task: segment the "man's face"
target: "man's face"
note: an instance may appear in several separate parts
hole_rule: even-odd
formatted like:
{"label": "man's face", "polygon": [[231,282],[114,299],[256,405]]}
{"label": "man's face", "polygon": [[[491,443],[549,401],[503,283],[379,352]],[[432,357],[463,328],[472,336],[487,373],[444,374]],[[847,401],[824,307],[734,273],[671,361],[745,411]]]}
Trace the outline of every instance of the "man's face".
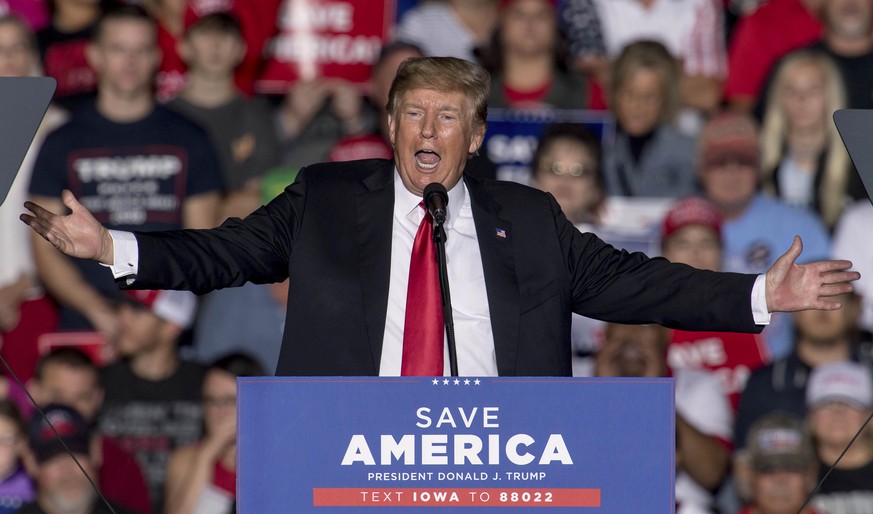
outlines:
{"label": "man's face", "polygon": [[[38,465],[36,480],[38,488],[38,501],[50,512],[77,512],[86,511],[94,501],[96,496],[87,479],[69,455],[62,453]],[[87,455],[77,455],[77,458],[89,475],[94,476],[94,469]]]}
{"label": "man's face", "polygon": [[850,331],[856,327],[860,310],[858,301],[849,295],[841,295],[833,299],[842,303],[842,308],[830,311],[818,310],[799,311],[793,314],[796,328],[800,337],[809,342],[819,345],[831,345],[844,343]]}
{"label": "man's face", "polygon": [[99,87],[101,91],[128,98],[151,93],[154,74],[160,60],[160,54],[156,44],[156,35],[154,27],[143,21],[131,19],[117,19],[108,22],[103,26],[100,38],[89,46],[87,54],[89,62],[99,76]]}
{"label": "man's face", "polygon": [[223,77],[230,75],[243,58],[245,51],[245,46],[241,38],[236,34],[214,30],[195,28],[187,37],[181,47],[182,56],[190,68],[210,76]]}
{"label": "man's face", "polygon": [[870,410],[845,402],[833,400],[809,408],[808,416],[811,433],[821,446],[831,449],[838,448],[842,449],[850,442],[870,414]]}
{"label": "man's face", "polygon": [[664,257],[673,262],[686,264],[699,269],[718,271],[721,267],[721,242],[718,236],[711,228],[701,225],[689,225],[676,230],[663,244],[662,252]]}
{"label": "man's face", "polygon": [[395,112],[389,115],[389,135],[394,148],[396,165],[405,187],[414,194],[421,196],[425,187],[434,182],[441,183],[450,190],[461,178],[468,156],[478,149],[484,135],[484,127],[475,127],[470,103],[461,92],[444,92],[428,89],[409,90],[396,100]]}
{"label": "man's face", "polygon": [[742,212],[753,198],[757,190],[758,178],[758,169],[756,165],[738,160],[726,159],[704,164],[700,177],[706,197],[720,209],[726,218],[731,218],[738,212]]}
{"label": "man's face", "polygon": [[18,25],[14,23],[0,23],[0,76],[5,77],[15,77],[26,76],[31,73],[35,58],[35,54],[30,46],[26,35]]}
{"label": "man's face", "polygon": [[828,0],[822,6],[826,25],[829,32],[844,38],[853,38],[869,37],[871,26],[871,16],[873,16],[873,0]]}
{"label": "man's face", "polygon": [[44,368],[36,389],[38,393],[40,403],[44,405],[54,403],[65,405],[74,408],[88,423],[93,422],[102,403],[103,397],[103,391],[98,385],[96,374],[91,370],[83,368],[77,368],[61,364],[48,364]]}
{"label": "man's face", "polygon": [[777,470],[772,472],[762,473],[758,472],[754,474],[752,484],[754,503],[759,514],[795,514],[803,503],[809,487],[810,478],[807,474],[786,470]]}
{"label": "man's face", "polygon": [[664,335],[664,328],[656,325],[628,325],[610,324],[606,329],[604,342],[602,347],[597,353],[595,360],[595,370],[596,376],[607,377],[657,377],[664,376],[666,371],[665,351],[666,339]]}
{"label": "man's face", "polygon": [[165,328],[165,322],[149,310],[141,307],[122,304],[119,310],[119,332],[116,343],[118,354],[124,357],[129,357],[150,352],[160,344],[162,333]]}

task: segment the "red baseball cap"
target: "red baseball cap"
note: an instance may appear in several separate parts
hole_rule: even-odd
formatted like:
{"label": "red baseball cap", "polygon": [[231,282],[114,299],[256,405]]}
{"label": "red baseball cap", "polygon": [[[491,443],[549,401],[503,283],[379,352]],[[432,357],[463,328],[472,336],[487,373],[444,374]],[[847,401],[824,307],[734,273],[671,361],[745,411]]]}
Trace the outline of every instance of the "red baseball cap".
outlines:
{"label": "red baseball cap", "polygon": [[679,201],[667,212],[662,225],[661,240],[665,241],[674,233],[684,227],[694,225],[700,225],[709,228],[714,231],[718,238],[721,239],[722,218],[718,209],[706,199],[696,196],[692,196]]}

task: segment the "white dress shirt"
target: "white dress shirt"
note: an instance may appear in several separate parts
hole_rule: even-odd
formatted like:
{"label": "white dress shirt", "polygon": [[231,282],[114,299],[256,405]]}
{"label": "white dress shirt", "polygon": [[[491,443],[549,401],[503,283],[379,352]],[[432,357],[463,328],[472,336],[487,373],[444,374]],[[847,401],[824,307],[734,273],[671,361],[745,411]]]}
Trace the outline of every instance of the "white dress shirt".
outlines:
{"label": "white dress shirt", "polygon": [[[497,376],[497,365],[482,263],[469,195],[465,183],[461,181],[448,192],[447,218],[445,223],[447,267],[455,328],[459,376]],[[394,185],[395,195],[392,235],[391,266],[385,330],[380,365],[380,376],[400,376],[408,278],[413,241],[425,211],[418,205],[423,199],[409,192],[402,183],[399,174],[395,173]],[[444,345],[444,375],[451,375],[447,345]]]}

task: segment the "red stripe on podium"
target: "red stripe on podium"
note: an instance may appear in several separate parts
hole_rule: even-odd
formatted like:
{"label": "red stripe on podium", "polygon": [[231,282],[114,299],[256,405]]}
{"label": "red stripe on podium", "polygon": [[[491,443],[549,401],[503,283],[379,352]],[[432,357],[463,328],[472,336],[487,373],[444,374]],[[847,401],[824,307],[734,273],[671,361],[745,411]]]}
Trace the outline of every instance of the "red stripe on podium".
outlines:
{"label": "red stripe on podium", "polygon": [[564,488],[359,488],[313,488],[313,507],[414,507],[437,506],[481,507],[601,507],[600,488]]}

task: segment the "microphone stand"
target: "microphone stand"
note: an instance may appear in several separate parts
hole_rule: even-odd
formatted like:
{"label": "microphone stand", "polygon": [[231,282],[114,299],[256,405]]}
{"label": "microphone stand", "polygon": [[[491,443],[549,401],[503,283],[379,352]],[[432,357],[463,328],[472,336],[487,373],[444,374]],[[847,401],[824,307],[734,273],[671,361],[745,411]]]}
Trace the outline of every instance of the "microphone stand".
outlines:
{"label": "microphone stand", "polygon": [[445,248],[446,234],[443,227],[443,223],[434,221],[433,239],[436,244],[440,287],[443,310],[444,322],[446,331],[450,365],[451,376],[458,377],[458,369],[457,356],[451,300],[448,277],[446,255]]}

